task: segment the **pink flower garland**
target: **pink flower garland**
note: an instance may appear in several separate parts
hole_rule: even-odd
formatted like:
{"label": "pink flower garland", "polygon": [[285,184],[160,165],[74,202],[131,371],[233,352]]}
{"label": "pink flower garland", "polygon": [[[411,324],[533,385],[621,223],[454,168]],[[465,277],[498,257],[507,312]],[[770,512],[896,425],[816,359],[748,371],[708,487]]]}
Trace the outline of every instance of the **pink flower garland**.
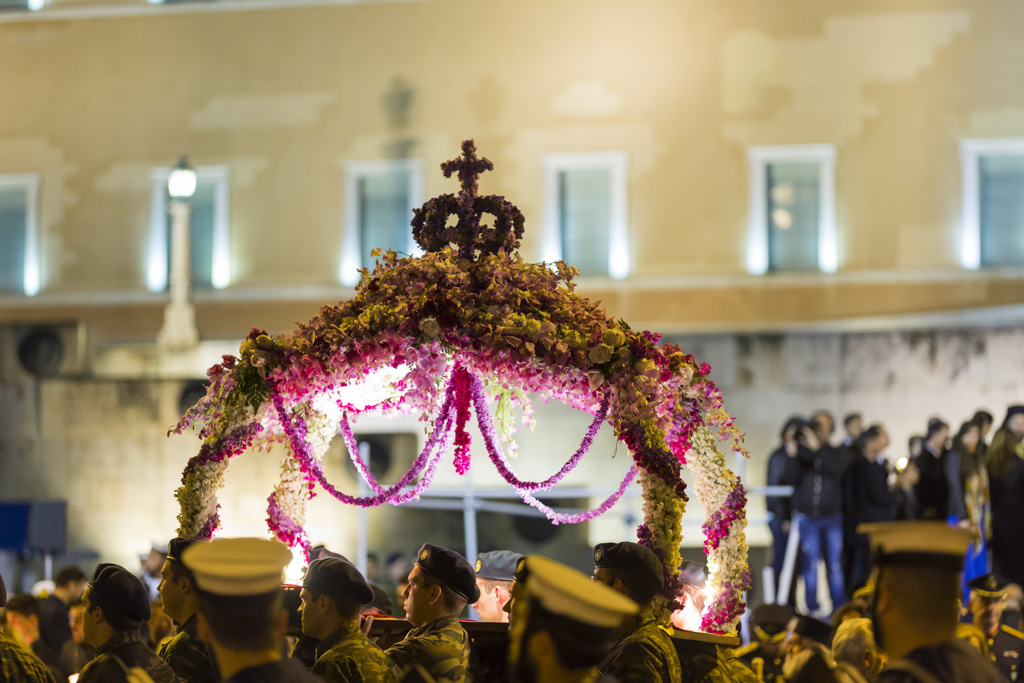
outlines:
{"label": "pink flower garland", "polygon": [[592,520],[608,511],[616,504],[639,472],[634,464],[629,470],[616,492],[597,507],[580,513],[571,514],[559,513],[538,500],[526,490],[516,489],[516,491],[525,502],[542,512],[554,525],[565,524],[573,524]]}
{"label": "pink flower garland", "polygon": [[470,377],[468,371],[461,365],[456,365],[451,381],[455,387],[455,399],[456,421],[455,446],[454,461],[456,472],[460,475],[465,475],[470,466],[470,451],[471,437],[465,429],[470,415]]}

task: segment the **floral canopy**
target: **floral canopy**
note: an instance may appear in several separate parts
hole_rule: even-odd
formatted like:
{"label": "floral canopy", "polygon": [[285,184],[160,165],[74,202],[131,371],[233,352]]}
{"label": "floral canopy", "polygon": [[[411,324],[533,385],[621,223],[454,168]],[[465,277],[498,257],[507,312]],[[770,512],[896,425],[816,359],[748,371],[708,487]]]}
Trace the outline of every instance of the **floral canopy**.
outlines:
{"label": "floral canopy", "polygon": [[[251,447],[266,448],[281,442],[286,448],[281,479],[268,500],[268,528],[278,538],[294,548],[309,549],[304,527],[306,502],[317,485],[344,503],[366,507],[412,501],[429,487],[440,462],[453,450],[455,471],[464,475],[471,465],[468,423],[474,411],[489,459],[520,497],[556,524],[586,521],[610,509],[636,477],[642,485],[644,520],[637,530],[638,541],[654,550],[665,564],[665,587],[657,605],[661,617],[680,604],[681,520],[687,498],[680,471],[685,464],[694,473],[697,491],[709,515],[704,526],[711,596],[703,613],[702,631],[734,633],[750,581],[745,536],[745,491],[716,444],[723,439],[743,453],[742,437],[723,408],[722,394],[707,377],[711,369],[654,333],[635,331],[574,291],[575,268],[565,263],[526,264],[516,252],[525,225],[522,213],[502,197],[478,195],[478,175],[494,166],[465,141],[461,157],[440,165],[446,178],[457,173],[461,192],[438,196],[413,212],[413,236],[426,254],[416,257],[385,252],[372,271],[364,270],[354,298],[328,307],[290,334],[273,336],[255,328],[241,345],[239,357],[228,356],[208,371],[208,394],[186,413],[173,432],[198,426],[203,447],[186,465],[176,496],[181,505],[179,536],[209,539],[219,526],[217,491],[222,486],[229,459]],[[540,482],[517,477],[505,451],[514,451],[514,407],[531,419],[530,395],[561,401],[594,417],[579,447],[552,476]],[[581,460],[604,422],[629,449],[633,461],[616,492],[590,512],[559,514],[535,497],[553,488]],[[360,455],[350,422],[358,415],[392,416],[415,413],[429,426],[425,446],[409,470],[393,485],[378,483]],[[352,460],[373,494],[362,497],[339,492],[328,480],[321,461],[333,437],[340,432]],[[372,385],[378,390],[373,398],[353,389]]]}

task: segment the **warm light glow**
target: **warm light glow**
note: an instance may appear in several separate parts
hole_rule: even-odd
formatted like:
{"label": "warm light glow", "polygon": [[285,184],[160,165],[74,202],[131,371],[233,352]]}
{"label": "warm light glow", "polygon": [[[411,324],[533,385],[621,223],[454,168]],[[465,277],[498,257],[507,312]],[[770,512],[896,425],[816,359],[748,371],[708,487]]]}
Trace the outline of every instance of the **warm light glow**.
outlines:
{"label": "warm light glow", "polygon": [[908,457],[901,457],[897,460],[896,467],[897,471],[902,471],[906,468],[909,463]]}
{"label": "warm light glow", "polygon": [[230,284],[230,266],[228,254],[226,248],[215,248],[213,256],[211,283],[214,288],[218,289],[222,289],[226,287]]}
{"label": "warm light glow", "polygon": [[306,557],[303,549],[298,547],[290,549],[293,555],[291,563],[285,568],[284,575],[285,583],[289,585],[301,585],[305,573],[306,565]]}
{"label": "warm light glow", "polygon": [[28,296],[34,296],[39,292],[40,284],[37,255],[34,253],[26,253],[26,257],[24,267],[24,274],[23,285],[24,293]]}
{"label": "warm light glow", "polygon": [[31,11],[38,11],[42,9],[45,5],[45,0],[28,0],[27,4],[27,8]]}
{"label": "warm light glow", "polygon": [[191,197],[195,192],[197,184],[197,174],[188,164],[187,159],[183,157],[175,168],[170,173],[168,179],[168,192],[172,198],[186,199]]}
{"label": "warm light glow", "polygon": [[788,230],[792,225],[793,221],[792,214],[786,209],[780,207],[772,210],[772,220],[776,227],[781,230]]}
{"label": "warm light glow", "polygon": [[609,269],[609,274],[616,279],[625,279],[629,273],[629,260],[628,251],[624,248],[616,248],[614,244],[610,255]]}

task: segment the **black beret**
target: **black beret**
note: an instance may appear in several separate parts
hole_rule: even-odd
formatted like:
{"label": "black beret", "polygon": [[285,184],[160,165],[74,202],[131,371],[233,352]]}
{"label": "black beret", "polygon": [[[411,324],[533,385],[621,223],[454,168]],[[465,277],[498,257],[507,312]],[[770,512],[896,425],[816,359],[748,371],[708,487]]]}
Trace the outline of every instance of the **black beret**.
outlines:
{"label": "black beret", "polygon": [[506,550],[500,550],[478,554],[475,567],[476,577],[484,579],[506,581],[510,581],[514,579],[519,560],[523,557],[521,554]]}
{"label": "black beret", "polygon": [[369,584],[373,594],[373,599],[370,605],[387,615],[392,615],[394,611],[394,606],[392,600],[384,590],[375,584]]}
{"label": "black beret", "polygon": [[303,582],[303,586],[319,593],[340,598],[348,599],[359,605],[369,604],[374,598],[373,592],[357,568],[346,560],[334,558],[312,560],[308,568]]}
{"label": "black beret", "polygon": [[752,611],[751,626],[760,639],[765,639],[785,632],[789,622],[795,615],[793,610],[787,605],[765,604]]}
{"label": "black beret", "polygon": [[333,558],[348,561],[348,558],[341,554],[329,550],[322,544],[313,547],[310,551],[310,556],[311,560]]}
{"label": "black beret", "polygon": [[1014,405],[1007,408],[1006,420],[1017,414],[1024,414],[1024,405]]}
{"label": "black beret", "polygon": [[832,630],[830,625],[818,619],[809,616],[801,615],[798,620],[793,633],[817,642],[826,646],[830,646],[832,638]]}
{"label": "black beret", "polygon": [[196,540],[178,537],[171,540],[168,545],[167,555],[167,559],[178,562],[181,562],[182,553],[187,548],[196,542]]}
{"label": "black beret", "polygon": [[664,568],[662,563],[654,552],[648,548],[631,542],[597,544],[594,549],[594,557],[595,567],[620,570],[646,582],[661,590],[664,584]]}
{"label": "black beret", "polygon": [[473,566],[461,554],[445,548],[424,543],[420,550],[416,564],[424,570],[432,574],[443,584],[472,603],[476,603],[480,597],[480,592],[476,582],[476,576]]}
{"label": "black beret", "polygon": [[149,620],[151,615],[148,591],[139,578],[124,568],[115,564],[106,563],[98,565],[89,584],[90,592],[90,602],[112,613],[129,620],[140,622]]}
{"label": "black beret", "polygon": [[1004,595],[1009,581],[998,575],[993,573],[989,573],[975,578],[967,583],[968,588],[972,591],[983,597],[998,597]]}

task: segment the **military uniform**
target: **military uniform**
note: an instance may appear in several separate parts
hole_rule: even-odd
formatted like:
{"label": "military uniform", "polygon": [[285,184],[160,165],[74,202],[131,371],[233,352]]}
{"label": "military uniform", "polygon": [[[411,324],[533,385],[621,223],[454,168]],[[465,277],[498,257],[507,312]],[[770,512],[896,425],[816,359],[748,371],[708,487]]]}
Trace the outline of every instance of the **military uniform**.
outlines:
{"label": "military uniform", "polygon": [[675,648],[666,632],[659,627],[651,610],[644,610],[640,615],[628,621],[615,632],[615,645],[600,666],[601,671],[616,677],[623,681],[663,681],[667,683],[679,683],[682,677],[681,666]]}
{"label": "military uniform", "polygon": [[775,656],[768,656],[760,642],[753,642],[748,645],[735,651],[736,658],[743,662],[753,671],[759,675],[759,680],[769,683],[781,680],[782,674],[783,657],[781,655]]}
{"label": "military uniform", "polygon": [[876,679],[876,683],[933,683],[937,681],[952,683],[968,682],[973,683],[1005,683],[1005,679],[991,661],[987,660],[975,647],[964,641],[954,640],[935,646],[919,648],[911,652],[905,658],[890,663]]}
{"label": "military uniform", "polygon": [[439,619],[424,626],[410,630],[404,638],[386,651],[387,662],[394,680],[400,680],[403,673],[418,662],[438,683],[460,683],[466,680],[469,661],[469,639],[467,633],[458,622],[458,618],[453,616]]}
{"label": "military uniform", "polygon": [[784,654],[782,645],[786,636],[788,624],[795,614],[788,605],[764,604],[754,610],[750,623],[755,637],[750,644],[735,651],[735,656],[757,674],[759,680],[770,683],[781,679]]}
{"label": "military uniform", "polygon": [[2,632],[0,632],[0,681],[5,681],[32,683],[54,683],[54,678],[49,670],[38,657],[26,650]]}
{"label": "military uniform", "polygon": [[237,672],[232,676],[223,680],[223,683],[322,683],[322,680],[307,671],[300,661],[295,659],[282,659],[243,669]]}
{"label": "military uniform", "polygon": [[1021,669],[1021,658],[1024,651],[1024,634],[1005,625],[1000,625],[994,636],[988,637],[988,645],[990,657],[1000,671],[1011,681],[1024,680],[1020,673]]}
{"label": "military uniform", "polygon": [[311,672],[329,681],[340,683],[356,683],[378,681],[386,681],[388,677],[388,666],[384,653],[367,639],[358,626],[358,621],[350,621],[322,641],[316,650],[317,658]]}
{"label": "military uniform", "polygon": [[176,634],[160,648],[159,656],[166,661],[180,678],[186,683],[215,683],[220,680],[220,673],[208,645],[201,641],[198,634],[198,615],[193,613],[181,626]]}
{"label": "military uniform", "polygon": [[178,683],[179,679],[169,665],[148,647],[145,639],[138,630],[119,631],[97,649],[97,657],[83,669],[78,680],[82,683],[103,682],[123,679],[123,667],[143,669],[155,683]]}

